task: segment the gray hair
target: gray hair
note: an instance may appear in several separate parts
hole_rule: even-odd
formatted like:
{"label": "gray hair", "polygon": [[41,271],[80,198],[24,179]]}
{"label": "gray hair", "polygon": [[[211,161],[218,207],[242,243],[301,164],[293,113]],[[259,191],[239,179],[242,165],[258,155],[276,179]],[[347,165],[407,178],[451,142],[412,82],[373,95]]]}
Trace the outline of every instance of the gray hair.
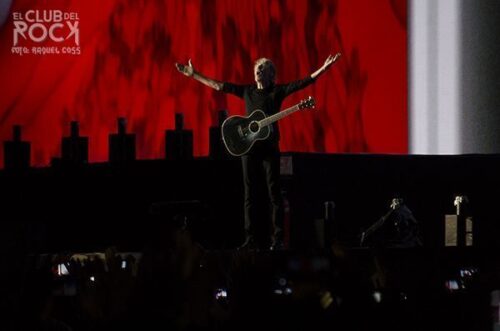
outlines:
{"label": "gray hair", "polygon": [[270,59],[264,57],[257,59],[254,63],[254,67],[259,65],[262,64],[266,64],[270,68],[272,75],[272,80],[274,81],[276,78],[276,68],[274,64]]}

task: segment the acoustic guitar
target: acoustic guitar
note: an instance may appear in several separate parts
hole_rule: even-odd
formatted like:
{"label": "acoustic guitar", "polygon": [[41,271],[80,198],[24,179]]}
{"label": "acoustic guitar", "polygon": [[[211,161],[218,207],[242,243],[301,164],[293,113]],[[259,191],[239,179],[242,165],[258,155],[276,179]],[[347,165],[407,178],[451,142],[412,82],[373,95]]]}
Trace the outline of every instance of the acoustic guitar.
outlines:
{"label": "acoustic guitar", "polygon": [[257,109],[247,116],[240,116],[236,115],[228,117],[223,123],[221,128],[223,141],[229,153],[234,156],[241,156],[249,152],[256,141],[267,139],[270,135],[271,130],[270,125],[275,122],[299,110],[315,108],[315,100],[310,96],[293,106],[268,117],[262,110]]}

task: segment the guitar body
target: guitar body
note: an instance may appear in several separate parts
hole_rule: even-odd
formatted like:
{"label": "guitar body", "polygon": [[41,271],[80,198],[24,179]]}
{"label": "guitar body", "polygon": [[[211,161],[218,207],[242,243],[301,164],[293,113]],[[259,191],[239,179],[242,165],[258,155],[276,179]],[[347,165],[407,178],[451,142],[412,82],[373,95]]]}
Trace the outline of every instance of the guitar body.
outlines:
{"label": "guitar body", "polygon": [[264,140],[268,138],[271,130],[269,125],[262,126],[258,123],[266,118],[265,113],[260,110],[256,110],[247,116],[231,116],[224,121],[221,128],[223,141],[229,153],[234,156],[240,156],[246,154],[252,147],[257,140]]}
{"label": "guitar body", "polygon": [[298,110],[313,108],[315,107],[315,101],[310,95],[310,97],[287,109],[276,113],[267,117],[265,113],[261,110],[256,110],[247,116],[231,116],[224,121],[221,128],[223,141],[229,153],[234,156],[240,156],[246,154],[252,147],[256,141],[266,139],[270,136],[271,128],[271,124],[289,115]]}

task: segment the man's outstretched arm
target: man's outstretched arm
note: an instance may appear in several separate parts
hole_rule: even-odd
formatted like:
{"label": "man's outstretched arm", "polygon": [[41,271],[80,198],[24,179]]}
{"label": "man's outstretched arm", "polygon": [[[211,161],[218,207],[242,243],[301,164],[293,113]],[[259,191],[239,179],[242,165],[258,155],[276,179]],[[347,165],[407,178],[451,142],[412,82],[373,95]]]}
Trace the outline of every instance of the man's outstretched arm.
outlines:
{"label": "man's outstretched arm", "polygon": [[218,91],[222,90],[224,83],[215,80],[207,77],[200,73],[195,70],[191,62],[191,60],[189,60],[187,65],[182,64],[178,63],[174,63],[178,71],[182,73],[188,77],[191,77],[196,80]]}
{"label": "man's outstretched arm", "polygon": [[341,57],[341,53],[337,53],[335,56],[329,55],[321,67],[306,78],[295,81],[284,85],[284,97],[289,95],[310,85],[332,65]]}
{"label": "man's outstretched arm", "polygon": [[341,54],[342,53],[338,53],[334,55],[335,56],[329,55],[328,57],[325,61],[321,68],[320,68],[311,74],[311,78],[314,79],[315,79],[322,74],[334,63],[340,58]]}

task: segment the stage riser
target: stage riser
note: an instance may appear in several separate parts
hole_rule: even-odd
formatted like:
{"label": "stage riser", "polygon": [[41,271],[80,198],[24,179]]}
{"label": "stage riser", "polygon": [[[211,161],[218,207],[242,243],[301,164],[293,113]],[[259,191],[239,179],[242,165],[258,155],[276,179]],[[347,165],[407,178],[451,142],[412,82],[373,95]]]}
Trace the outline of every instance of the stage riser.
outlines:
{"label": "stage riser", "polygon": [[[163,221],[149,216],[148,211],[150,204],[156,202],[198,200],[204,206],[201,213],[191,224],[191,229],[199,240],[211,248],[233,248],[243,239],[243,191],[239,159],[225,160],[195,159],[183,161],[156,160],[135,162],[125,165],[92,164],[81,168],[66,168],[58,167],[30,170],[20,173],[4,171],[0,174],[3,219],[21,221],[45,229],[31,231],[32,235],[43,236],[37,241],[51,249],[104,247],[110,244],[117,244],[129,248],[140,247],[149,236],[153,223]],[[444,215],[454,212],[453,199],[457,193],[469,196],[471,212],[475,220],[474,241],[477,246],[497,246],[500,229],[496,198],[500,195],[500,156],[494,155],[439,156],[284,154],[291,159],[293,174],[283,176],[283,187],[290,204],[290,244],[296,248],[309,248],[319,246],[315,225],[323,217],[325,201],[334,201],[335,207],[332,227],[337,238],[349,246],[357,246],[360,232],[375,222],[388,210],[390,201],[396,194],[402,196],[420,224],[425,247],[441,247],[444,242]]]}

